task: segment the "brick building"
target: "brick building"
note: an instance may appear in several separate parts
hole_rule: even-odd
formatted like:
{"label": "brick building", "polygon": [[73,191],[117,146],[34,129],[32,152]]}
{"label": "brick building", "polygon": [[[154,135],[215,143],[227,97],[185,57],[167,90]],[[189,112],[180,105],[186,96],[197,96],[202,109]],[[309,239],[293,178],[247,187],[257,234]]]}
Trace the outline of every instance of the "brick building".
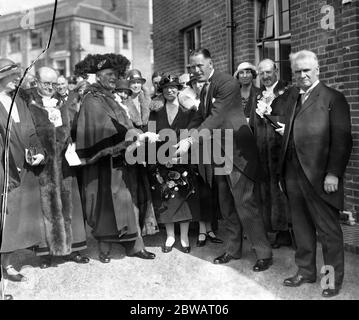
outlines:
{"label": "brick building", "polygon": [[344,93],[351,107],[352,125],[354,144],[351,158],[347,170],[345,182],[346,199],[344,208],[354,213],[359,212],[359,0],[353,0],[225,0],[221,1],[215,0],[153,0],[154,67],[156,70],[180,73],[186,72],[189,50],[199,47],[205,47],[209,49],[213,57],[216,69],[232,73],[240,62],[249,61],[256,64],[265,57],[275,60],[279,66],[281,78],[291,81],[291,73],[289,61],[289,53],[304,49],[312,50],[317,53],[320,62],[321,80]]}
{"label": "brick building", "polygon": [[[58,2],[54,32],[49,50],[36,64],[35,69],[43,65],[53,66],[61,74],[69,76],[74,69],[75,64],[89,54],[114,52],[124,54],[131,62],[131,67],[140,69],[145,77],[150,77],[152,72],[152,59],[151,55],[152,49],[149,0],[138,0],[134,1],[126,0],[63,0]],[[37,7],[27,12],[16,12],[0,16],[0,57],[7,57],[26,66],[38,56],[43,49],[49,36],[51,26],[53,10],[53,3]]]}

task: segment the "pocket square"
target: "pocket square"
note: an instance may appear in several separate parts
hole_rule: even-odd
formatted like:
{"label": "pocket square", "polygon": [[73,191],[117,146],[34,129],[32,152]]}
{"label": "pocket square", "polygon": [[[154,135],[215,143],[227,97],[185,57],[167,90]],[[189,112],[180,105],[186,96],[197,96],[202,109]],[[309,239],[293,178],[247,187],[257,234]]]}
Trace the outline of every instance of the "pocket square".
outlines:
{"label": "pocket square", "polygon": [[215,98],[212,98],[212,103],[213,103],[217,100]]}

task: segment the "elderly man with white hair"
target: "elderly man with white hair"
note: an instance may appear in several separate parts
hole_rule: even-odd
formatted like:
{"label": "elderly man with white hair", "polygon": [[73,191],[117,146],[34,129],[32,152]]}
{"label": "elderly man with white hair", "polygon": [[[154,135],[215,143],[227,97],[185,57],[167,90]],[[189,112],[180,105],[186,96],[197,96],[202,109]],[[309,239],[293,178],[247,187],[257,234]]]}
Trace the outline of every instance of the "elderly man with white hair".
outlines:
{"label": "elderly man with white hair", "polygon": [[322,281],[322,297],[331,297],[337,295],[342,285],[344,274],[344,253],[343,236],[339,221],[339,210],[343,210],[344,198],[343,182],[345,170],[349,160],[352,144],[350,109],[345,97],[342,93],[327,86],[319,80],[319,66],[317,56],[311,51],[303,50],[290,55],[292,69],[298,88],[292,88],[287,96],[283,97],[281,104],[288,106],[286,122],[277,132],[284,135],[280,163],[280,170],[282,178],[282,185],[289,200],[295,237],[297,245],[295,260],[298,270],[296,275],[284,280],[284,286],[297,287],[305,283],[315,282],[317,274],[316,261],[317,239],[321,243],[324,261],[324,265],[320,272],[325,274],[326,281]]}

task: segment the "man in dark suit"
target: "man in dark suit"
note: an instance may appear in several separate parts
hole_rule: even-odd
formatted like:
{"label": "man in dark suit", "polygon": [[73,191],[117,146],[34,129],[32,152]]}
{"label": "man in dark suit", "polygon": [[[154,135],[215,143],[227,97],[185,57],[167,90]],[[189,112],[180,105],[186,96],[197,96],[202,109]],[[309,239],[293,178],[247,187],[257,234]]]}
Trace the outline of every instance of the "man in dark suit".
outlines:
{"label": "man in dark suit", "polygon": [[285,286],[297,287],[304,283],[315,282],[317,274],[316,261],[317,236],[322,245],[323,257],[328,279],[332,276],[334,281],[329,282],[329,286],[323,287],[322,295],[327,298],[338,294],[342,284],[344,273],[344,257],[343,236],[339,221],[339,212],[343,207],[344,198],[343,181],[344,174],[351,152],[352,142],[349,106],[343,94],[326,86],[319,81],[319,68],[317,56],[311,51],[304,50],[291,55],[292,70],[300,90],[293,87],[284,102],[289,108],[284,129],[277,129],[278,133],[284,134],[280,164],[281,175],[284,179],[282,184],[288,197],[291,210],[293,227],[297,245],[295,260],[299,270],[296,275],[283,281]]}
{"label": "man in dark suit", "polygon": [[[282,246],[291,246],[292,242],[288,226],[289,222],[289,208],[286,200],[278,185],[278,168],[282,137],[274,131],[274,129],[270,122],[265,118],[261,118],[256,112],[256,107],[251,109],[250,125],[254,134],[259,152],[261,164],[263,171],[263,178],[261,182],[258,186],[259,210],[263,217],[265,228],[267,233],[274,233],[275,237],[271,247],[276,249]],[[271,116],[273,120],[283,122],[285,114],[287,109],[285,105],[277,105],[278,98],[284,93],[287,88],[285,82],[279,79],[278,70],[275,63],[270,59],[264,59],[258,65],[258,73],[261,84],[261,93],[257,99],[262,99],[267,96],[266,101],[272,108]]]}
{"label": "man in dark suit", "polygon": [[[198,49],[191,53],[190,59],[191,71],[202,81],[206,82],[201,93],[199,109],[188,127],[197,129],[197,133],[205,131],[211,133],[213,129],[229,130],[233,137],[232,141],[225,140],[224,133],[220,139],[215,139],[214,134],[208,137],[207,142],[211,138],[222,147],[229,142],[233,148],[233,155],[225,154],[225,172],[218,173],[222,168],[215,167],[212,160],[214,177],[211,170],[201,170],[200,164],[200,171],[205,180],[211,185],[213,178],[218,187],[218,194],[221,212],[225,221],[228,237],[225,253],[215,259],[214,263],[227,263],[231,260],[241,258],[242,252],[242,243],[243,229],[251,242],[257,256],[257,261],[252,270],[259,272],[268,269],[272,263],[272,252],[265,233],[263,222],[258,210],[253,191],[258,178],[259,165],[258,154],[254,138],[248,125],[240,102],[240,91],[239,84],[232,76],[215,71],[209,51],[205,49]],[[184,155],[192,144],[198,142],[198,136],[192,133],[189,138],[181,140],[178,145],[177,154]],[[213,159],[221,155],[213,154]],[[206,141],[205,136],[202,143]]]}

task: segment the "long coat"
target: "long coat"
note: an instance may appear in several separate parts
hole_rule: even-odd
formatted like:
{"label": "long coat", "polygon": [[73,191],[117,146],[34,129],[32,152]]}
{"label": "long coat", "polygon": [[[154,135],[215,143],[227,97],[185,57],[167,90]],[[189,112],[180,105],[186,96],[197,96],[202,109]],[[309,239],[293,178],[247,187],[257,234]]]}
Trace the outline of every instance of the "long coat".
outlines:
{"label": "long coat", "polygon": [[41,97],[36,90],[29,90],[29,107],[36,129],[37,134],[45,150],[47,157],[47,161],[43,169],[40,173],[41,208],[42,207],[44,231],[45,238],[43,242],[37,250],[37,255],[44,255],[48,254],[60,256],[69,254],[73,251],[81,250],[86,248],[86,236],[80,195],[74,168],[69,166],[65,157],[65,152],[71,140],[70,131],[70,119],[66,105],[59,102],[57,109],[59,110],[62,124],[56,127],[50,120],[48,111],[44,108]]}
{"label": "long coat", "polygon": [[[215,71],[211,78],[207,96],[206,105],[201,102],[197,111],[189,125],[189,128],[197,128],[198,132],[204,129],[233,129],[233,158],[226,154],[226,162],[229,168],[233,167],[229,175],[232,185],[235,185],[239,180],[240,172],[253,181],[258,181],[261,177],[258,152],[254,137],[244,115],[243,110],[239,112],[238,107],[240,100],[240,89],[238,81],[228,74],[222,73]],[[221,147],[225,146],[225,136],[222,132]],[[202,176],[204,175],[203,170],[200,164],[199,169]],[[206,172],[206,181],[211,173]]]}
{"label": "long coat", "polygon": [[[11,192],[9,192],[8,197],[6,221],[2,241],[1,252],[9,252],[34,246],[40,244],[42,240],[41,232],[42,218],[40,202],[40,189],[38,179],[38,172],[39,168],[30,166],[25,160],[25,148],[35,147],[38,153],[46,154],[45,153],[37,136],[32,118],[25,101],[19,96],[15,99],[20,120],[19,124],[13,121],[12,126],[10,144],[10,172]],[[1,143],[4,147],[6,124],[8,113],[0,102],[0,121]],[[1,193],[3,189],[3,179],[1,179]],[[3,164],[3,149],[2,147],[1,158]]]}
{"label": "long coat", "polygon": [[[268,120],[256,114],[256,104],[258,99],[262,94],[266,87],[261,87],[259,96],[255,97],[255,103],[251,109],[250,124],[254,134],[259,152],[261,166],[263,170],[262,182],[259,186],[259,207],[262,213],[267,231],[276,231],[288,229],[289,208],[284,194],[280,191],[278,171],[280,152],[282,141],[282,136],[278,134]],[[275,98],[271,104],[272,110],[271,116],[274,121],[278,121],[284,123],[286,114],[288,107],[284,104],[278,103],[286,93],[286,84],[279,80],[273,91]]]}
{"label": "long coat", "polygon": [[134,127],[125,112],[118,104],[112,94],[106,91],[98,84],[93,84],[85,96],[78,115],[76,148],[79,156],[84,165],[82,169],[82,200],[87,222],[93,230],[94,237],[102,241],[125,241],[134,240],[138,237],[136,219],[138,215],[137,188],[137,172],[135,166],[126,165],[124,153],[128,144],[125,140],[126,133]]}
{"label": "long coat", "polygon": [[[348,104],[343,94],[327,86],[320,82],[313,90],[310,95],[296,115],[296,106],[299,96],[299,89],[292,88],[288,97],[284,103],[289,107],[288,112],[282,146],[280,162],[280,172],[282,177],[284,176],[285,160],[291,130],[293,130],[293,136],[296,152],[300,163],[306,176],[317,195],[329,204],[339,210],[343,208],[344,200],[344,196],[343,179],[346,167],[350,156],[352,144],[350,109]],[[339,177],[339,191],[328,194],[324,191],[324,180],[327,173],[331,173]],[[283,188],[285,186],[284,181],[282,181]]]}
{"label": "long coat", "polygon": [[140,106],[140,113],[137,109],[133,101],[133,99],[130,95],[128,98],[125,102],[129,112],[130,118],[136,128],[145,128],[143,127],[147,125],[149,119],[150,111],[149,107],[151,102],[151,99],[149,95],[143,91],[141,91],[138,96],[138,98]]}

